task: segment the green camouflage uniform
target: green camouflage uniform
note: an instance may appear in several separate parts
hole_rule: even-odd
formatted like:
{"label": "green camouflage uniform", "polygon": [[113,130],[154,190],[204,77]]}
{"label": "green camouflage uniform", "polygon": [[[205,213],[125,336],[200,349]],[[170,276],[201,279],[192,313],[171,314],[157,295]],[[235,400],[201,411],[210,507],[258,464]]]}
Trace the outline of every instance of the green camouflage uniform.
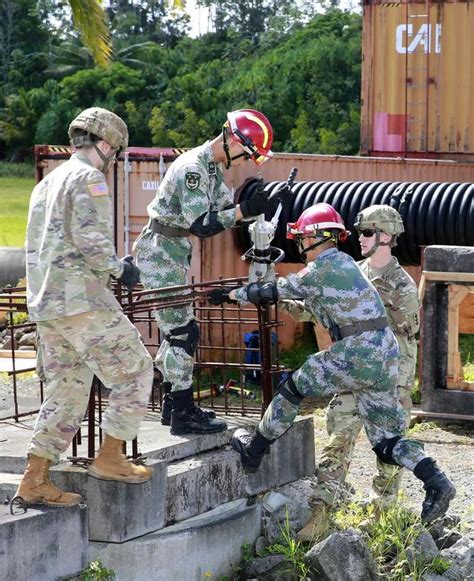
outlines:
{"label": "green camouflage uniform", "polygon": [[[223,229],[231,228],[236,224],[233,196],[225,185],[222,170],[214,161],[210,141],[181,155],[172,163],[159,187],[155,199],[148,205],[148,215],[162,225],[189,230],[190,226],[202,215],[217,211],[217,221]],[[189,237],[185,235],[174,237],[154,232],[147,225],[135,243],[137,263],[141,272],[141,280],[146,289],[150,289],[189,284],[188,276],[192,252],[192,243]],[[162,339],[155,363],[163,375],[163,380],[171,382],[173,392],[191,388],[194,357],[178,346],[170,345],[168,340]],[[164,309],[153,312],[162,334],[166,335],[173,329],[186,325],[196,317],[191,306],[177,309]],[[178,340],[186,336],[175,335]]]}
{"label": "green camouflage uniform", "polygon": [[[419,329],[419,314],[420,304],[416,285],[412,278],[401,268],[396,258],[392,257],[391,261],[381,269],[371,268],[369,259],[363,260],[359,265],[378,291],[386,308],[388,321],[397,339],[400,350],[398,378],[398,392],[400,402],[405,412],[405,421],[408,428],[412,406],[411,395],[415,373],[417,348],[415,336]],[[329,405],[326,416],[328,433],[330,438],[322,453],[318,470],[318,483],[314,492],[314,499],[330,505],[336,501],[339,495],[340,486],[344,483],[349,467],[356,440],[362,427],[356,401],[351,393],[343,393],[335,396]],[[402,475],[399,467],[383,463],[377,458],[378,473],[373,480],[373,488],[374,498],[386,503],[396,499]]]}
{"label": "green camouflage uniform", "polygon": [[[293,380],[301,396],[316,397],[335,394],[341,391],[351,391],[356,401],[362,422],[373,447],[382,441],[400,437],[392,449],[392,458],[399,464],[411,470],[425,457],[420,443],[403,437],[405,429],[405,415],[397,394],[398,361],[399,349],[394,335],[388,326],[381,330],[363,332],[337,341],[328,349],[309,356],[304,364],[293,373]],[[279,300],[294,299],[304,302],[305,307],[329,330],[363,321],[376,319],[385,315],[385,309],[377,291],[352,258],[333,248],[325,251],[298,273],[278,280],[277,285]],[[270,441],[278,438],[291,426],[299,410],[298,405],[278,394],[273,399],[258,427],[261,434]],[[237,300],[244,301],[248,300],[247,291],[244,287],[236,291]]]}
{"label": "green camouflage uniform", "polygon": [[136,330],[123,314],[120,306],[107,285],[110,275],[120,278],[123,268],[116,255],[113,243],[111,201],[104,175],[82,155],[76,154],[44,178],[34,189],[31,197],[26,238],[27,300],[30,319],[36,322],[41,343],[42,372],[47,380],[46,398],[41,407],[28,452],[55,462],[70,444],[85,414],[93,375],[97,375],[104,385],[112,390],[102,424],[106,433],[118,439],[129,440],[136,436],[140,422],[145,413],[152,383],[152,361]]}

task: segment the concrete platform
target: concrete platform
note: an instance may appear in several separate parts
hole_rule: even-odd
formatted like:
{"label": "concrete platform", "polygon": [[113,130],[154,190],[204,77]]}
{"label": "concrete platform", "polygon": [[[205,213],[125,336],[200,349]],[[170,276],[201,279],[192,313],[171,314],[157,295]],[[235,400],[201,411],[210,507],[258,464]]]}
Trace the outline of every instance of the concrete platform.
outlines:
{"label": "concrete platform", "polygon": [[261,532],[260,504],[248,505],[246,499],[241,499],[220,506],[211,511],[178,524],[121,545],[98,543],[90,543],[90,559],[100,559],[104,566],[115,571],[117,581],[143,581],[147,579],[155,579],[161,581],[201,581],[205,579],[221,579],[231,575],[242,558],[242,548],[244,544],[253,544]]}
{"label": "concrete platform", "polygon": [[[238,417],[228,418],[229,428],[226,432],[204,436],[196,435],[181,437],[171,436],[168,428],[161,425],[158,414],[149,414],[139,433],[140,452],[146,456],[146,463],[155,466],[155,476],[149,483],[137,485],[100,481],[88,476],[85,468],[64,461],[50,471],[52,479],[60,488],[81,493],[88,508],[76,530],[81,530],[81,542],[90,543],[89,561],[100,557],[105,566],[118,572],[118,579],[126,580],[155,578],[165,581],[169,579],[202,579],[207,572],[217,575],[228,575],[240,560],[240,550],[243,542],[253,542],[260,532],[259,508],[247,506],[247,498],[313,473],[315,465],[313,421],[311,417],[301,418],[273,445],[257,473],[249,475],[244,472],[239,455],[230,447],[230,438],[237,427],[252,428],[256,421]],[[17,425],[13,422],[0,422],[0,490],[2,500],[14,494],[25,463],[25,448],[31,436],[34,419],[27,418]],[[25,560],[23,539],[32,534],[36,549],[44,541],[34,532],[36,527],[25,524],[33,530],[20,533],[19,527],[11,529],[7,561]],[[62,537],[62,523],[56,523],[56,538]],[[73,574],[76,563],[72,561],[68,573],[61,569],[61,575]],[[16,575],[15,581],[35,579],[27,576]],[[78,454],[86,456],[85,440]],[[33,509],[29,509],[26,515],[35,516]],[[59,543],[58,560],[63,549]]]}

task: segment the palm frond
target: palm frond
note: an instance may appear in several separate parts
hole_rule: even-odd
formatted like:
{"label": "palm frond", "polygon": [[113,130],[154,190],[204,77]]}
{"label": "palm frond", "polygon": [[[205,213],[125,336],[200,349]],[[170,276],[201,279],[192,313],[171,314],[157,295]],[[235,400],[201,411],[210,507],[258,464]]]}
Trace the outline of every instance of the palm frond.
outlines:
{"label": "palm frond", "polygon": [[106,66],[110,61],[112,50],[112,44],[106,14],[102,7],[102,0],[69,0],[75,24],[81,35],[84,45],[89,48],[93,56],[95,63],[100,66]]}

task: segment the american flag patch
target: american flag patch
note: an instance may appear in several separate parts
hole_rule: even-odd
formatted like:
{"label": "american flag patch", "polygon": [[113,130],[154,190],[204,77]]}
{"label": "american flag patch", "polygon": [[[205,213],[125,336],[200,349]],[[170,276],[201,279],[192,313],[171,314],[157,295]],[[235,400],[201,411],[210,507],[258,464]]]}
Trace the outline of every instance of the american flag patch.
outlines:
{"label": "american flag patch", "polygon": [[108,193],[108,188],[106,183],[105,182],[102,182],[98,183],[88,184],[88,188],[90,192],[91,196],[100,196],[107,195]]}

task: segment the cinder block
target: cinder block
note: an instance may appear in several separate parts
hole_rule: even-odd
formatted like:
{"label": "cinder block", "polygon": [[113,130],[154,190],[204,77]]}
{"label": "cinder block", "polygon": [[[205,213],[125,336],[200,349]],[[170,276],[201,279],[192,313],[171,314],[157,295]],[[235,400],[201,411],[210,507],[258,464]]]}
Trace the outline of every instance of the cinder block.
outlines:
{"label": "cinder block", "polygon": [[88,516],[89,536],[91,540],[120,543],[162,528],[165,524],[165,504],[167,481],[166,462],[154,460],[150,460],[146,463],[154,468],[154,475],[150,481],[140,484],[130,484],[101,480],[88,476],[84,468],[72,466],[62,466],[56,467],[51,470],[52,479],[57,485],[66,490],[76,492],[82,495],[89,509]]}
{"label": "cinder block", "polygon": [[9,506],[0,506],[0,579],[16,581],[49,581],[63,577],[76,575],[88,565],[88,554],[87,510],[84,505],[67,508],[47,508],[37,509],[29,508],[25,514],[11,515]]}

